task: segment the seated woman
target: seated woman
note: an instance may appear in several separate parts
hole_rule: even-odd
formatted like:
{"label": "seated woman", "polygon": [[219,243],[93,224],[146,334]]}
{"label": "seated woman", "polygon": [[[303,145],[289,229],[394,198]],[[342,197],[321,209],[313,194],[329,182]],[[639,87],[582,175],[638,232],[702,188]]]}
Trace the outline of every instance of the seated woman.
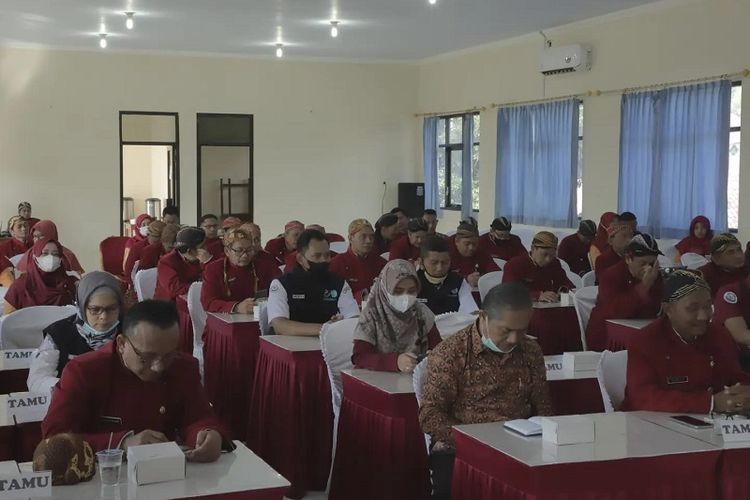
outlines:
{"label": "seated woman", "polygon": [[203,274],[203,285],[201,291],[201,302],[206,312],[230,312],[252,314],[257,292],[261,290],[267,290],[274,279],[282,275],[274,259],[257,259],[260,242],[240,228],[229,229],[224,236],[224,246],[225,258],[214,260],[205,266]]}
{"label": "seated woman", "polygon": [[606,212],[601,216],[596,235],[590,247],[590,259],[595,270],[596,267],[596,261],[600,255],[606,251],[609,246],[608,239],[609,239],[608,228],[613,222],[616,222],[618,215],[613,212]]}
{"label": "seated woman", "polygon": [[[32,245],[38,241],[44,239],[59,241],[58,231],[56,225],[50,220],[41,220],[31,227],[29,233],[29,240]],[[85,272],[78,260],[76,256],[72,251],[61,244],[63,264],[68,271],[74,271],[80,275]],[[25,256],[19,261],[18,270],[25,273],[30,259],[31,259],[30,251],[27,251]]]}
{"label": "seated woman", "polygon": [[660,309],[662,282],[657,261],[658,255],[662,255],[655,240],[649,234],[639,234],[634,237],[625,249],[625,259],[605,271],[599,283],[599,292],[586,329],[587,346],[589,350],[600,351],[606,349],[608,344],[606,328],[606,319],[656,318]]}
{"label": "seated woman", "polygon": [[0,286],[9,288],[15,278],[14,266],[10,259],[16,256],[27,252],[30,247],[28,243],[28,225],[26,220],[19,216],[14,216],[9,221],[8,228],[12,238],[0,244]]}
{"label": "seated woman", "polygon": [[711,251],[711,241],[713,237],[713,232],[711,228],[710,220],[704,216],[697,216],[691,221],[689,229],[689,235],[685,238],[675,245],[677,252],[675,258],[675,263],[679,265],[681,262],[681,256],[687,253],[693,253],[704,256],[710,255]]}
{"label": "seated woman", "polygon": [[26,272],[14,281],[5,296],[4,314],[8,314],[16,310],[28,307],[43,305],[55,305],[60,306],[72,304],[74,299],[76,279],[66,274],[66,269],[63,264],[62,246],[54,240],[44,239],[36,242],[31,250],[33,257],[30,261]]}
{"label": "seated woman", "polygon": [[143,248],[139,263],[139,270],[151,269],[157,267],[160,258],[173,250],[177,234],[180,229],[178,225],[172,224],[168,224],[162,229],[160,240]]}
{"label": "seated woman", "polygon": [[148,235],[148,226],[153,220],[149,214],[144,213],[137,216],[133,227],[134,233],[131,238],[127,240],[123,257],[123,269],[124,269],[131,249],[135,244],[146,239]]}
{"label": "seated woman", "polygon": [[712,295],[708,283],[695,272],[677,270],[665,278],[662,305],[663,315],[634,338],[628,349],[627,382],[622,410],[627,411],[647,410],[652,411],[707,414],[711,411],[726,413],[747,412],[750,407],[750,386],[741,384],[750,384],[750,374],[742,371],[737,360],[735,347],[731,337],[719,324],[712,324]]}
{"label": "seated woman", "polygon": [[387,263],[372,288],[355,330],[352,360],[355,367],[382,371],[403,372],[412,373],[418,361],[440,342],[440,336],[435,324],[434,314],[423,304],[417,302],[417,296],[420,290],[419,281],[414,265],[404,260],[395,260]]}
{"label": "seated woman", "polygon": [[80,280],[77,293],[78,313],[53,323],[43,330],[44,339],[32,358],[27,384],[30,391],[45,393],[51,391],[59,379],[68,361],[76,356],[97,350],[115,337],[119,330],[123,301],[122,293],[117,278],[110,274],[102,271],[94,271],[87,274]]}
{"label": "seated woman", "polygon": [[178,296],[187,293],[191,283],[201,280],[202,265],[211,260],[211,254],[202,248],[205,238],[205,233],[202,229],[195,227],[187,227],[182,229],[177,233],[174,250],[162,257],[157,266],[157,280],[154,298],[158,299],[175,301]]}
{"label": "seated woman", "polygon": [[29,202],[19,202],[18,209],[18,215],[26,221],[29,228],[33,227],[40,219],[32,217],[32,208]]}
{"label": "seated woman", "polygon": [[557,256],[558,239],[553,233],[542,231],[535,235],[532,241],[531,250],[528,254],[513,258],[505,265],[502,282],[519,282],[524,284],[530,289],[533,300],[543,302],[560,302],[559,291],[564,288],[568,290],[573,289],[574,285],[570,281]]}

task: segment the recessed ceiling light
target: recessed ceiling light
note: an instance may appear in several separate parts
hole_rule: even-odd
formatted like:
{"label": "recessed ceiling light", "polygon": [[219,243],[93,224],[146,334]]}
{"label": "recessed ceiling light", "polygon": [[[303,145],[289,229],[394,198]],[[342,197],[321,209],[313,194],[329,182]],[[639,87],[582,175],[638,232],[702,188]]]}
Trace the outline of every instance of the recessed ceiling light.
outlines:
{"label": "recessed ceiling light", "polygon": [[134,18],[135,12],[125,12],[126,18],[126,28],[131,31],[134,27]]}
{"label": "recessed ceiling light", "polygon": [[437,1],[438,0],[428,0],[429,4],[432,5],[436,5]]}
{"label": "recessed ceiling light", "polygon": [[99,45],[101,49],[107,48],[108,43],[107,42],[107,34],[105,33],[101,33],[99,36]]}
{"label": "recessed ceiling light", "polygon": [[338,37],[339,31],[339,21],[332,21],[330,22],[331,26],[330,35],[334,38]]}
{"label": "recessed ceiling light", "polygon": [[275,53],[277,58],[279,58],[283,57],[283,44],[281,43],[277,43],[276,46],[276,51]]}

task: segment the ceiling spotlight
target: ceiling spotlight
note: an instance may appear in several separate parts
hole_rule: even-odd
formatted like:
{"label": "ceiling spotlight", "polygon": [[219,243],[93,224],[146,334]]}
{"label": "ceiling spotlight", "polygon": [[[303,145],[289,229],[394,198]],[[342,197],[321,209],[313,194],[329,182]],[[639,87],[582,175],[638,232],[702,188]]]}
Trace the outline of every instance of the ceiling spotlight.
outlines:
{"label": "ceiling spotlight", "polygon": [[277,43],[276,46],[276,51],[275,53],[277,58],[279,58],[283,57],[283,44],[279,43]]}
{"label": "ceiling spotlight", "polygon": [[428,0],[429,4],[432,5],[436,5],[437,1],[438,0]]}
{"label": "ceiling spotlight", "polygon": [[125,12],[126,18],[126,28],[131,31],[134,27],[134,18],[135,12]]}
{"label": "ceiling spotlight", "polygon": [[331,24],[331,28],[330,33],[331,37],[335,38],[338,36],[339,32],[339,21],[331,21],[330,24]]}
{"label": "ceiling spotlight", "polygon": [[99,36],[99,45],[101,49],[107,48],[108,43],[107,42],[107,34],[103,33],[102,32]]}

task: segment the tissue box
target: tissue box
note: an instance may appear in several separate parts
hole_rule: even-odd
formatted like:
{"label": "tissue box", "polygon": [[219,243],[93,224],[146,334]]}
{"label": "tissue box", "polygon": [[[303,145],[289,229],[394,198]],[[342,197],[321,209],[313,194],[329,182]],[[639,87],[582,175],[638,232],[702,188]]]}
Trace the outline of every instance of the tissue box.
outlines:
{"label": "tissue box", "polygon": [[563,370],[567,372],[596,371],[602,354],[598,352],[585,351],[587,352],[569,352],[563,354]]}
{"label": "tissue box", "polygon": [[138,485],[141,485],[185,479],[185,455],[175,442],[162,443],[129,447],[127,454],[129,480]]}
{"label": "tissue box", "polygon": [[569,416],[547,417],[542,418],[542,440],[558,445],[563,445],[585,443],[590,443],[595,441],[595,428],[594,421],[589,417],[578,415],[573,415]]}

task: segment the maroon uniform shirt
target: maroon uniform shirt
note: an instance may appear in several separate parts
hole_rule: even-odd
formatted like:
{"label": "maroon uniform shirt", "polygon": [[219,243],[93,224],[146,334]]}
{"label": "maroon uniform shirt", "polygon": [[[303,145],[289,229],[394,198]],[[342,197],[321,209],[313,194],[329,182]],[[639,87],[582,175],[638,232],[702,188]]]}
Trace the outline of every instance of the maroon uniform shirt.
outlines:
{"label": "maroon uniform shirt", "polygon": [[161,258],[157,266],[157,283],[154,298],[164,300],[176,300],[177,296],[187,294],[189,288],[192,283],[201,280],[201,266],[198,261],[192,262],[187,261],[175,250],[173,250]]}
{"label": "maroon uniform shirt", "polygon": [[380,273],[382,269],[386,264],[386,260],[373,252],[364,257],[357,256],[350,248],[347,252],[340,254],[333,258],[330,265],[330,271],[345,279],[349,285],[355,297],[360,296],[363,290],[368,290],[372,285],[374,280]]}
{"label": "maroon uniform shirt", "polygon": [[206,312],[231,312],[238,303],[248,298],[255,297],[258,290],[268,290],[273,279],[281,276],[281,272],[276,264],[275,260],[269,256],[268,258],[254,259],[247,267],[233,266],[226,258],[213,261],[205,266],[203,272],[203,284],[201,290],[201,302]]}
{"label": "maroon uniform shirt", "polygon": [[589,260],[590,243],[582,242],[577,233],[563,238],[558,247],[558,257],[568,263],[572,272],[581,275],[591,271],[591,266]]}
{"label": "maroon uniform shirt", "polygon": [[518,236],[511,234],[509,240],[493,240],[488,232],[479,237],[479,248],[492,257],[508,261],[515,257],[527,254],[528,252]]}
{"label": "maroon uniform shirt", "polygon": [[503,270],[503,283],[510,282],[517,282],[525,284],[530,290],[533,298],[538,299],[541,293],[545,291],[550,291],[557,292],[563,287],[570,289],[575,287],[569,280],[565,271],[558,260],[553,261],[545,267],[539,267],[531,258],[527,253],[526,255],[516,257],[507,263]]}

